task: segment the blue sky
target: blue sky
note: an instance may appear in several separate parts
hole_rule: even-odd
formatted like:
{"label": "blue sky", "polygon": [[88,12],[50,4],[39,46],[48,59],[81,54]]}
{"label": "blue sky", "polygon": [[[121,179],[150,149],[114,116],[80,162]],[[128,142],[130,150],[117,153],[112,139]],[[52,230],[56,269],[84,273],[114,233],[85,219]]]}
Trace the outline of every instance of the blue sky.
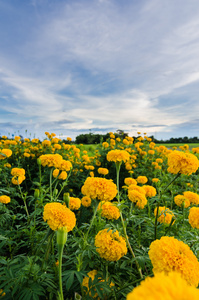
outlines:
{"label": "blue sky", "polygon": [[133,136],[138,131],[152,135],[159,139],[167,139],[171,137],[199,136],[199,0],[60,0],[0,0],[0,135],[18,135],[45,138],[45,131],[57,133],[63,137],[69,136],[73,138],[82,133],[104,133],[121,129]]}

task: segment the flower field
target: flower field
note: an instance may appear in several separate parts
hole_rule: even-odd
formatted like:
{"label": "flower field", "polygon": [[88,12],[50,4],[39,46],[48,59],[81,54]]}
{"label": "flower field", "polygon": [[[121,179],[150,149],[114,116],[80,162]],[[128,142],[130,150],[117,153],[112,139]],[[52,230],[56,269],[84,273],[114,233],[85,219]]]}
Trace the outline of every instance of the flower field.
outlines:
{"label": "flower field", "polygon": [[132,300],[179,299],[199,299],[199,188],[198,183],[199,147],[189,149],[189,145],[180,146],[179,151],[175,148],[169,149],[164,146],[158,146],[148,137],[139,133],[136,138],[128,137],[121,139],[110,133],[107,141],[98,145],[92,153],[86,151],[84,145],[73,145],[69,137],[65,143],[53,134],[45,133],[47,138],[42,141],[28,138],[22,139],[18,136],[11,140],[4,136],[0,140],[0,299],[28,300],[47,299],[53,300],[94,299]]}

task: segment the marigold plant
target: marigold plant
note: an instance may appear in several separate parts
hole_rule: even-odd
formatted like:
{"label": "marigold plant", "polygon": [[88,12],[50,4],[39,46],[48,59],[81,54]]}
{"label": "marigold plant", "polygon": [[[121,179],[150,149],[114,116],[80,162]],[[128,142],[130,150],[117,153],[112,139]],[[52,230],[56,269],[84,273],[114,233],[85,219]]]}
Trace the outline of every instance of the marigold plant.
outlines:
{"label": "marigold plant", "polygon": [[130,154],[125,150],[121,150],[115,149],[117,150],[112,150],[108,152],[107,156],[107,160],[110,161],[115,162],[119,162],[119,163],[123,161],[124,162],[128,161],[130,158]]}
{"label": "marigold plant", "polygon": [[[165,207],[159,207],[158,212],[158,222],[166,224],[170,224],[172,219],[174,216],[173,212],[169,209],[164,206]],[[154,214],[156,217],[157,213],[157,206],[154,210]]]}
{"label": "marigold plant", "polygon": [[199,203],[199,195],[193,192],[189,191],[185,191],[184,193],[183,191],[183,195],[190,201],[190,204],[193,204],[198,205]]}
{"label": "marigold plant", "polygon": [[81,200],[78,198],[74,197],[70,197],[69,204],[69,209],[74,210],[78,210],[81,206]]}
{"label": "marigold plant", "polygon": [[6,204],[10,202],[11,201],[10,197],[6,195],[2,195],[1,197],[0,195],[0,203],[2,203]]}
{"label": "marigold plant", "polygon": [[192,207],[189,211],[189,215],[188,217],[190,225],[194,228],[195,228],[199,229],[199,207]]}
{"label": "marigold plant", "polygon": [[101,214],[103,218],[104,217],[111,220],[111,219],[115,219],[116,220],[120,217],[120,213],[118,207],[115,206],[115,204],[107,201],[101,201],[98,206],[98,210],[101,210]]}
{"label": "marigold plant", "polygon": [[133,291],[128,294],[126,299],[129,300],[182,300],[186,300],[190,299],[195,300],[199,299],[199,290],[192,286],[188,285],[185,279],[183,279],[181,275],[177,272],[171,272],[167,275],[163,273],[158,273],[153,277],[148,277],[142,281],[140,285],[134,288]]}
{"label": "marigold plant", "polygon": [[115,197],[117,194],[117,187],[113,182],[112,180],[104,179],[106,178],[92,177],[88,177],[84,183],[84,184],[81,189],[82,194],[87,196],[91,198],[92,199],[96,199],[96,198],[102,201],[110,201],[115,198]]}
{"label": "marigold plant", "polygon": [[53,203],[47,203],[44,207],[43,218],[45,222],[46,220],[49,226],[52,230],[57,230],[60,228],[66,227],[68,232],[73,230],[72,229],[75,227],[76,223],[76,218],[74,213],[68,208],[60,203],[56,202],[51,202]]}
{"label": "marigold plant", "polygon": [[191,175],[191,174],[196,172],[199,166],[199,161],[197,157],[193,154],[189,153],[185,153],[180,151],[174,150],[168,156],[168,172],[175,174],[180,173],[180,174]]}
{"label": "marigold plant", "polygon": [[177,206],[181,207],[183,204],[185,208],[186,208],[190,206],[190,200],[183,195],[178,195],[174,197],[174,201]]}
{"label": "marigold plant", "polygon": [[160,240],[156,240],[151,243],[149,252],[148,254],[153,266],[153,270],[154,274],[160,272],[164,272],[167,274],[172,271],[176,271],[180,273],[183,278],[189,283],[187,284],[197,287],[199,283],[199,263],[197,258],[192,251],[188,245],[183,242],[178,240],[173,237],[163,236]]}
{"label": "marigold plant", "polygon": [[122,236],[120,236],[118,231],[113,232],[113,230],[104,229],[104,230],[99,231],[95,238],[95,242],[96,250],[99,254],[101,258],[103,258],[108,261],[117,261],[123,256],[127,253],[126,241],[125,240]]}

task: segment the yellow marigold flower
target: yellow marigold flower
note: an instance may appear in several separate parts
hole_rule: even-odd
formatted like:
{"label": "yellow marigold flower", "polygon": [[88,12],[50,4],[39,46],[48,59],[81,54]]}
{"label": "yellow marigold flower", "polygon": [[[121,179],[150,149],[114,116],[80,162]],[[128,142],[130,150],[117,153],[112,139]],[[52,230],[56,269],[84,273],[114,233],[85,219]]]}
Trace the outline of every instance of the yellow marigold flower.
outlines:
{"label": "yellow marigold flower", "polygon": [[46,155],[42,155],[38,158],[41,160],[41,164],[44,168],[45,166],[59,168],[60,164],[61,163],[63,159],[61,155],[57,154],[44,154]]}
{"label": "yellow marigold flower", "polygon": [[132,169],[132,165],[128,162],[126,162],[125,165],[126,170],[129,171]]}
{"label": "yellow marigold flower", "polygon": [[120,236],[118,231],[113,232],[113,230],[104,229],[104,230],[99,231],[95,238],[95,245],[97,249],[95,250],[99,253],[100,257],[105,259],[108,261],[117,261],[123,256],[127,253],[127,251],[126,242],[124,238]]}
{"label": "yellow marigold flower", "polygon": [[118,207],[115,206],[114,203],[109,202],[101,201],[98,206],[98,210],[101,210],[101,214],[103,218],[104,217],[108,219],[115,219],[117,220],[120,216],[120,212],[118,208]]}
{"label": "yellow marigold flower", "polygon": [[1,196],[0,197],[0,203],[2,203],[6,204],[10,202],[11,200],[9,196],[3,195]]}
{"label": "yellow marigold flower", "polygon": [[159,158],[157,158],[156,161],[158,163],[163,163],[163,159]]}
{"label": "yellow marigold flower", "polygon": [[72,138],[68,137],[67,136],[67,141],[72,141]]}
{"label": "yellow marigold flower", "polygon": [[11,173],[12,176],[25,176],[25,170],[22,168],[12,168]]}
{"label": "yellow marigold flower", "polygon": [[35,144],[39,143],[39,139],[35,138],[30,141],[33,143],[37,143]]}
{"label": "yellow marigold flower", "polygon": [[70,171],[72,169],[72,165],[70,161],[66,160],[61,160],[59,163],[59,169],[63,171]]}
{"label": "yellow marigold flower", "polygon": [[12,150],[8,149],[3,149],[1,150],[0,151],[0,160],[5,159],[8,157],[10,157],[12,154]]}
{"label": "yellow marigold flower", "polygon": [[136,180],[137,180],[137,182],[141,184],[145,184],[148,180],[146,176],[138,176]]}
{"label": "yellow marigold flower", "polygon": [[154,274],[160,272],[164,272],[167,274],[172,271],[176,271],[180,273],[182,277],[186,280],[188,284],[197,287],[199,282],[199,263],[196,257],[192,251],[191,251],[190,247],[181,241],[179,241],[173,237],[163,236],[160,240],[156,240],[151,243],[149,252],[148,254],[153,266],[153,270]]}
{"label": "yellow marigold flower", "polygon": [[117,150],[112,150],[108,152],[107,157],[107,159],[108,161],[119,162],[119,163],[123,161],[125,162],[129,160],[130,158],[130,156],[128,152],[124,150],[119,150],[115,149]]}
{"label": "yellow marigold flower", "polygon": [[193,192],[189,191],[185,191],[183,194],[190,202],[192,204],[198,205],[199,203],[199,195]]}
{"label": "yellow marigold flower", "polygon": [[11,168],[11,164],[7,163],[3,165],[5,166],[3,167],[10,168]]}
{"label": "yellow marigold flower", "polygon": [[103,175],[107,175],[109,172],[110,171],[106,168],[98,168],[98,170],[97,170],[99,174]]}
{"label": "yellow marigold flower", "polygon": [[199,207],[192,207],[189,212],[189,216],[188,217],[190,225],[194,228],[195,228],[199,229]]}
{"label": "yellow marigold flower", "polygon": [[83,167],[87,170],[94,170],[94,166],[90,165],[86,165]]}
{"label": "yellow marigold flower", "polygon": [[145,196],[150,198],[155,196],[157,192],[155,188],[152,186],[147,185],[143,185],[142,187],[145,191],[146,195],[145,193]]}
{"label": "yellow marigold flower", "polygon": [[159,179],[157,178],[153,178],[152,181],[153,182],[157,183],[158,181],[159,183]]}
{"label": "yellow marigold flower", "polygon": [[127,139],[123,139],[123,144],[125,145],[129,145],[129,141]]}
{"label": "yellow marigold flower", "polygon": [[134,288],[133,291],[128,294],[126,299],[129,300],[182,300],[186,300],[190,299],[195,300],[199,299],[199,290],[192,286],[188,285],[185,279],[183,279],[181,275],[177,272],[171,272],[167,275],[163,273],[158,273],[153,277],[148,277],[142,281],[140,285]]}
{"label": "yellow marigold flower", "polygon": [[180,151],[174,150],[176,151],[172,151],[168,156],[168,172],[175,174],[179,173],[187,175],[189,175],[197,171],[197,170],[199,166],[199,161],[197,157],[193,154],[189,153],[184,153]]}
{"label": "yellow marigold flower", "polygon": [[66,171],[62,171],[60,175],[59,174],[58,179],[62,180],[66,180],[67,176],[67,172]]}
{"label": "yellow marigold flower", "polygon": [[182,195],[178,195],[174,197],[174,201],[177,206],[181,207],[183,204],[185,208],[186,208],[190,206],[190,202],[189,199]]}
{"label": "yellow marigold flower", "polygon": [[54,148],[57,150],[60,150],[61,149],[61,145],[59,144],[54,144]]}
{"label": "yellow marigold flower", "polygon": [[113,147],[114,146],[116,142],[115,141],[114,139],[110,139],[110,143]]}
{"label": "yellow marigold flower", "polygon": [[51,145],[51,141],[47,140],[43,140],[42,142],[42,146],[45,147],[50,147]]}
{"label": "yellow marigold flower", "polygon": [[147,203],[147,200],[144,194],[134,189],[132,190],[128,190],[128,197],[132,202],[136,203],[136,206],[142,209],[144,208]]}
{"label": "yellow marigold flower", "polygon": [[71,197],[70,196],[69,205],[69,209],[74,210],[78,210],[81,206],[81,200],[79,198]]}
{"label": "yellow marigold flower", "polygon": [[83,196],[85,197],[82,197],[81,202],[81,204],[85,207],[90,207],[91,205],[91,198],[87,196]]}
{"label": "yellow marigold flower", "polygon": [[[172,219],[174,216],[173,212],[169,209],[164,206],[165,207],[159,207],[158,214],[159,218],[158,216],[158,222],[166,224],[170,224]],[[156,217],[157,213],[157,206],[154,210],[154,214]]]}
{"label": "yellow marigold flower", "polygon": [[28,157],[26,158],[30,157],[30,154],[25,152],[24,155],[24,157]]}
{"label": "yellow marigold flower", "polygon": [[148,154],[153,155],[155,154],[155,151],[153,150],[148,150]]}
{"label": "yellow marigold flower", "polygon": [[19,185],[27,178],[24,176],[16,176],[12,177],[12,180],[11,180],[14,185],[18,185],[19,183]]}
{"label": "yellow marigold flower", "polygon": [[144,195],[146,195],[146,192],[144,188],[142,187],[144,186],[141,187],[134,184],[131,184],[128,188],[129,191],[134,190],[135,190]]}
{"label": "yellow marigold flower", "polygon": [[68,232],[72,231],[76,224],[76,218],[74,213],[68,208],[60,203],[56,202],[51,202],[53,203],[47,203],[44,207],[43,218],[45,222],[46,220],[49,226],[52,230],[58,230],[59,228],[66,227]]}
{"label": "yellow marigold flower", "polygon": [[130,177],[128,177],[124,179],[124,183],[129,186],[132,185],[137,185],[137,181],[134,179]]}
{"label": "yellow marigold flower", "polygon": [[60,169],[56,169],[52,172],[54,173],[52,174],[54,178],[58,178],[56,177],[58,176],[60,171],[58,170]]}
{"label": "yellow marigold flower", "polygon": [[81,189],[82,194],[88,196],[92,199],[96,199],[97,198],[102,201],[111,201],[117,194],[117,186],[112,182],[114,181],[103,178],[95,177],[88,177],[84,183],[84,184]]}
{"label": "yellow marigold flower", "polygon": [[104,148],[108,148],[109,146],[110,145],[106,142],[103,142],[102,145]]}

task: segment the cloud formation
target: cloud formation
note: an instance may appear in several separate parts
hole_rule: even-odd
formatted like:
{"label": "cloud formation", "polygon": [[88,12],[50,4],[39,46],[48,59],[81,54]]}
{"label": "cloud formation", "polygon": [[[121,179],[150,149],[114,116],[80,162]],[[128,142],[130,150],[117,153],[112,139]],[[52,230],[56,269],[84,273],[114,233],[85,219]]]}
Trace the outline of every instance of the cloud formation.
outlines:
{"label": "cloud formation", "polygon": [[199,103],[197,97],[199,93],[199,60],[198,56],[199,48],[199,6],[196,0],[185,1],[157,0],[126,1],[108,0],[65,1],[39,0],[17,3],[10,0],[0,2],[0,36],[3,46],[0,50],[0,74],[1,134],[27,129],[41,138],[45,130],[59,134],[70,135],[74,138],[77,134],[91,130],[102,132],[111,128],[113,132],[120,128],[132,135],[137,131],[144,129],[150,134],[155,134],[160,138],[167,138],[178,135],[198,136],[198,129],[197,120],[199,108]]}

